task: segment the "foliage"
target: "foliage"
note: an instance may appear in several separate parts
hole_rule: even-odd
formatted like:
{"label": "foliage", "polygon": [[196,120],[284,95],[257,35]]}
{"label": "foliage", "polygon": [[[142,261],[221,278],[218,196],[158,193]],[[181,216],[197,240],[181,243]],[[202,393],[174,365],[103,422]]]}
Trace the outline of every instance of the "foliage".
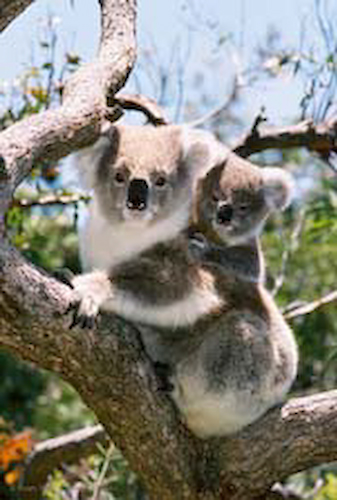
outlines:
{"label": "foliage", "polygon": [[[295,303],[315,300],[335,288],[337,273],[337,179],[326,165],[298,151],[276,157],[279,163],[292,166],[300,187],[309,184],[310,188],[301,190],[296,204],[281,217],[277,217],[269,223],[263,236],[263,246],[268,266],[268,286],[274,291],[278,304],[285,308]],[[35,166],[23,189],[16,194],[17,203],[12,206],[7,218],[7,228],[13,242],[31,261],[49,271],[64,267],[79,271],[76,230],[78,210],[82,208],[72,204],[66,208],[57,205],[22,208],[19,202],[33,196],[41,196],[48,192],[66,192],[59,165],[41,164]],[[17,430],[31,425],[39,438],[54,436],[92,422],[93,417],[72,389],[53,375],[37,372],[4,353],[0,353],[0,401],[1,415],[7,420],[11,420]],[[29,67],[21,77],[14,93],[1,95],[6,109],[0,117],[0,129],[28,115],[56,105],[62,96],[64,76],[78,66],[80,59],[76,54],[66,54],[61,67],[57,68],[55,62],[57,31],[51,19],[45,37],[39,42],[43,56],[40,66]],[[309,315],[296,318],[292,323],[298,341],[301,362],[299,375],[295,390],[302,392],[330,388],[337,385],[337,311],[332,303]],[[73,491],[81,491],[81,498],[90,498],[100,480],[102,485],[101,498],[112,499],[136,498],[139,486],[119,452],[115,448],[101,452],[76,466],[56,471],[51,478],[45,493],[47,499],[72,498]],[[317,54],[317,59],[308,58],[307,54],[283,49],[279,37],[270,37],[269,45],[259,52],[261,67],[275,79],[286,66],[292,65],[294,75],[301,73],[303,77],[310,73],[311,93],[303,96],[302,108],[304,116],[315,111],[318,118],[324,117],[330,107],[330,86],[323,95],[318,79],[334,72],[336,54],[332,49],[323,57]],[[336,470],[331,466],[316,469],[291,479],[289,485],[311,495],[319,478],[324,480],[323,485],[314,495],[315,500],[331,500],[337,497]],[[226,132],[220,119],[212,121],[212,131],[221,136]],[[159,93],[165,101],[170,100],[167,84]],[[176,116],[180,115],[181,89],[176,104]],[[263,153],[258,159],[263,163],[270,158]],[[203,96],[196,104],[200,106],[208,100]],[[230,126],[238,123],[231,114]],[[181,62],[179,69],[181,79],[183,72]],[[162,85],[165,79],[161,68]]]}

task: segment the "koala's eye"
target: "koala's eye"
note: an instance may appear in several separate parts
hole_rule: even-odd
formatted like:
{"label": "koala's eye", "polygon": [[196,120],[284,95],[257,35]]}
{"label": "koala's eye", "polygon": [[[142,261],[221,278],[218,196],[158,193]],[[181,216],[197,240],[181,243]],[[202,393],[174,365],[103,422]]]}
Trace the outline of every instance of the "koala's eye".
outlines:
{"label": "koala's eye", "polygon": [[247,204],[240,204],[238,207],[238,208],[241,214],[242,212],[243,214],[248,212],[249,208],[249,205]]}
{"label": "koala's eye", "polygon": [[218,197],[217,193],[213,192],[212,196],[212,200],[215,202],[218,202],[219,200],[219,195]]}
{"label": "koala's eye", "polygon": [[125,174],[122,171],[118,171],[115,173],[114,180],[117,185],[121,185],[125,183],[126,179],[126,178]]}
{"label": "koala's eye", "polygon": [[166,177],[162,175],[160,175],[160,177],[159,175],[155,181],[155,186],[160,187],[164,187],[166,185],[167,181]]}

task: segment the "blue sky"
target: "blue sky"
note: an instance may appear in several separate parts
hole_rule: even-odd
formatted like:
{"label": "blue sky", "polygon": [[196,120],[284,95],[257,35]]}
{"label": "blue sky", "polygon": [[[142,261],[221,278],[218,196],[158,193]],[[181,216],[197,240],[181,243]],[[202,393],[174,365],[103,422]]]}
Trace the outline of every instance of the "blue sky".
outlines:
{"label": "blue sky", "polygon": [[[244,68],[250,59],[255,47],[263,41],[270,25],[279,29],[286,44],[298,48],[302,24],[311,35],[315,37],[313,17],[314,0],[239,0],[235,1],[223,0],[138,0],[138,36],[140,51],[155,51],[162,66],[167,67],[172,57],[173,47],[179,48],[184,70],[185,90],[185,102],[193,95],[193,86],[198,74],[202,74],[203,84],[211,98],[209,106],[219,104],[224,100],[237,67]],[[59,40],[59,57],[66,51],[76,50],[87,61],[95,54],[99,36],[99,22],[97,2],[93,0],[75,0],[73,9],[70,0],[38,0],[0,36],[0,80],[13,80],[28,63],[36,61],[39,53],[37,42],[46,14],[51,13],[61,19],[58,26]],[[300,84],[286,77],[274,82],[262,81],[245,92],[245,111],[248,120],[253,118],[264,104],[271,122],[279,123],[288,120],[295,115],[302,89]],[[141,90],[145,93],[158,97],[149,77],[140,72]],[[131,90],[135,89],[135,79],[131,78],[129,84]],[[222,36],[226,41],[218,47],[218,42]]]}

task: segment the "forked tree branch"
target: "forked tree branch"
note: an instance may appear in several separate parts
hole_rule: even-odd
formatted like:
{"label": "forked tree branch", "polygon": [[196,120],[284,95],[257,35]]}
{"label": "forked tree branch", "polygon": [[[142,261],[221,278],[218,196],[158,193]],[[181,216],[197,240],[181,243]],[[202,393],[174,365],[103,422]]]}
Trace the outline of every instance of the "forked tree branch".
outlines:
{"label": "forked tree branch", "polygon": [[[73,385],[104,426],[109,435],[125,455],[134,471],[139,473],[152,499],[165,500],[241,500],[245,498],[262,498],[276,480],[281,480],[293,472],[324,462],[337,459],[337,391],[291,401],[281,408],[276,408],[235,437],[204,442],[191,436],[180,421],[171,400],[160,391],[150,363],[144,352],[135,326],[112,316],[103,316],[100,326],[91,330],[69,329],[69,318],[64,316],[73,292],[26,261],[3,238],[0,242],[0,344],[22,357],[59,374]],[[62,107],[24,120],[0,133],[0,215],[4,218],[14,190],[30,170],[34,162],[42,160],[56,160],[78,148],[89,144],[97,138],[107,112],[106,99],[121,88],[133,64],[135,56],[135,0],[100,0],[102,15],[102,36],[99,54],[94,62],[81,68],[67,83]],[[310,143],[310,148],[321,152],[325,150],[327,130],[310,126],[308,130],[297,130],[297,138],[312,134],[317,142],[318,135],[324,143]],[[243,144],[242,154],[248,151],[247,139]],[[329,141],[329,147],[334,149],[335,143]],[[250,151],[255,152],[250,138]],[[256,129],[253,135],[260,134]]]}

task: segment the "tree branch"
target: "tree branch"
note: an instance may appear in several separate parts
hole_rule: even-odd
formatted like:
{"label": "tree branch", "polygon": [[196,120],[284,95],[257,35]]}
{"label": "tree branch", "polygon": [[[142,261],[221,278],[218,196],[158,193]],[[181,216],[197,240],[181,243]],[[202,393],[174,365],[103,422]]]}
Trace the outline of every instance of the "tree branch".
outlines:
{"label": "tree branch", "polygon": [[287,319],[292,319],[301,316],[309,314],[327,304],[337,301],[337,289],[320,298],[316,300],[311,302],[294,308],[289,311],[284,311],[284,317]]}
{"label": "tree branch", "polygon": [[97,445],[100,444],[106,445],[109,441],[107,435],[101,425],[98,425],[72,432],[57,438],[47,440],[37,444],[28,458],[24,471],[24,476],[21,482],[20,489],[20,497],[23,500],[39,500],[42,496],[42,491],[48,479],[48,475],[62,464],[69,464],[77,463],[80,459],[97,452]]}
{"label": "tree branch", "polygon": [[66,83],[62,107],[56,110],[49,110],[23,120],[0,133],[0,154],[3,160],[1,169],[2,193],[0,200],[0,212],[4,212],[9,203],[12,192],[29,172],[34,162],[50,160],[55,161],[75,150],[91,143],[97,138],[107,110],[106,102],[107,96],[113,94],[123,86],[135,60],[135,36],[136,0],[100,0],[102,32],[99,53],[92,63],[82,66]]}
{"label": "tree branch", "polygon": [[259,123],[232,148],[234,152],[243,157],[247,157],[253,154],[269,149],[286,149],[298,147],[303,147],[318,153],[323,157],[328,157],[331,152],[337,152],[337,117],[327,122],[316,125],[310,120],[304,121],[296,125],[280,128],[259,128]]}
{"label": "tree branch", "polygon": [[[179,422],[170,399],[160,391],[150,363],[141,346],[137,332],[133,326],[113,317],[103,316],[100,327],[90,331],[77,328],[69,330],[70,318],[63,315],[70,301],[71,289],[42,273],[23,259],[15,249],[1,242],[0,249],[1,288],[0,301],[0,344],[20,357],[59,374],[75,387],[84,400],[93,410],[115,443],[124,453],[134,471],[139,473],[153,498],[173,499],[176,491],[188,491],[195,483],[188,433]],[[166,460],[161,460],[164,449]]]}
{"label": "tree branch", "polygon": [[35,0],[0,0],[0,33],[34,1]]}
{"label": "tree branch", "polygon": [[91,199],[90,195],[86,194],[76,193],[67,194],[59,193],[49,193],[30,198],[14,198],[11,204],[11,207],[30,208],[38,206],[42,207],[46,206],[57,205],[66,206],[64,205],[76,204],[80,202],[88,203]]}
{"label": "tree branch", "polygon": [[150,123],[156,126],[169,124],[169,122],[160,106],[152,99],[140,94],[134,95],[128,94],[124,94],[118,93],[114,98],[112,102],[117,102],[123,109],[130,110],[139,111],[143,113],[148,119]]}
{"label": "tree branch", "polygon": [[231,500],[246,498],[245,491],[251,492],[249,498],[259,498],[277,481],[281,481],[296,472],[324,463],[336,460],[337,456],[337,390],[316,395],[291,400],[284,405],[270,411],[262,418],[247,428],[237,436],[222,441],[221,455],[223,468],[220,474],[227,476],[227,489],[232,491]]}
{"label": "tree branch", "polygon": [[[190,435],[179,420],[172,401],[160,391],[150,362],[143,351],[136,327],[113,316],[103,315],[100,326],[90,331],[77,328],[69,331],[69,319],[63,315],[69,303],[72,291],[29,264],[3,239],[0,243],[0,344],[22,357],[59,374],[75,387],[84,400],[93,410],[109,435],[125,455],[134,471],[142,478],[151,498],[163,500],[239,500],[264,496],[276,480],[282,480],[290,474],[317,464],[337,459],[337,391],[306,398],[292,400],[280,408],[276,408],[237,435],[224,439],[201,441]],[[47,159],[55,161],[75,149],[89,144],[97,138],[107,112],[106,99],[121,88],[133,64],[135,56],[135,0],[100,0],[102,11],[102,36],[99,54],[94,62],[81,68],[67,83],[62,107],[57,110],[49,110],[12,126],[0,134],[0,213],[3,217],[16,187],[30,170],[34,162]],[[281,131],[262,133],[257,128],[235,149],[244,156],[269,147],[281,147],[304,146],[323,154],[335,150],[336,123],[316,126],[307,123]]]}

